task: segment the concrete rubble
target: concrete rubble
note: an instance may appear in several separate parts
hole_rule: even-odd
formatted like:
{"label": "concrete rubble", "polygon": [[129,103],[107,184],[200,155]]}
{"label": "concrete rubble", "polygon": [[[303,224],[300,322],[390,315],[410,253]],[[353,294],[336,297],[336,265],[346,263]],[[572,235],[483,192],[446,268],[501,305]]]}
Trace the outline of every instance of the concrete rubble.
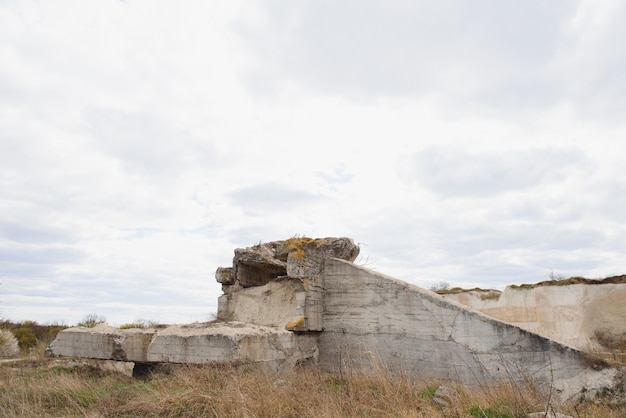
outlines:
{"label": "concrete rubble", "polygon": [[370,373],[380,369],[422,380],[433,380],[484,387],[501,382],[524,384],[530,380],[551,390],[559,399],[568,399],[585,390],[587,394],[614,386],[618,371],[573,348],[493,318],[429,291],[353,264],[360,250],[350,238],[293,238],[235,250],[232,267],[217,268],[216,280],[222,284],[223,294],[218,300],[218,319],[210,323],[169,326],[161,329],[143,329],[121,330],[103,325],[91,329],[71,328],[59,333],[53,349],[55,355],[113,360],[140,363],[215,363],[232,362],[255,363],[272,370],[288,370],[301,363],[313,363],[324,369],[339,373],[350,371]]}

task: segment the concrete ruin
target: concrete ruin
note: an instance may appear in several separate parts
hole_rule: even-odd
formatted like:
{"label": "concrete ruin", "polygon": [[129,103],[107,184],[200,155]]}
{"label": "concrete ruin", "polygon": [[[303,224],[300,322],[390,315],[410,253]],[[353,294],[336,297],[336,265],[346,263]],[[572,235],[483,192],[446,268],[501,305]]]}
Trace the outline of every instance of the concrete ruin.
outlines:
{"label": "concrete ruin", "polygon": [[583,351],[609,354],[606,350],[611,350],[611,355],[620,356],[620,360],[626,363],[626,353],[622,353],[626,340],[626,276],[614,276],[600,280],[577,278],[552,280],[530,285],[508,286],[503,291],[478,289],[446,291],[439,293],[444,297],[475,309],[491,317],[510,323],[528,331],[538,334]]}
{"label": "concrete ruin", "polygon": [[70,328],[59,333],[53,347],[54,355],[107,359],[145,364],[170,362],[175,363],[206,363],[233,362],[256,363],[272,370],[292,369],[296,364],[313,363],[326,370],[339,373],[386,371],[419,380],[449,381],[484,387],[503,382],[524,384],[530,380],[541,386],[550,387],[555,396],[565,399],[586,392],[614,386],[618,371],[576,349],[494,318],[432,292],[353,264],[360,250],[350,238],[293,238],[236,250],[232,267],[218,268],[215,279],[222,284],[223,295],[218,298],[218,320],[209,323],[171,326],[160,329],[142,329],[122,330],[102,325],[92,329]]}

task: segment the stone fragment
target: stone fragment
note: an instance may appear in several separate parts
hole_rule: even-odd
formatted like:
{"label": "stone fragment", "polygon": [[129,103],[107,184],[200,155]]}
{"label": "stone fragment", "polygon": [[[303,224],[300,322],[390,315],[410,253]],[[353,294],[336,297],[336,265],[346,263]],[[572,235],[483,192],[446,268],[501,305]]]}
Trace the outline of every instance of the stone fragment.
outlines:
{"label": "stone fragment", "polygon": [[215,276],[217,282],[227,286],[235,284],[234,272],[232,267],[218,267]]}
{"label": "stone fragment", "polygon": [[532,413],[528,415],[528,418],[575,418],[572,416],[563,414],[552,411],[548,412],[538,412]]}
{"label": "stone fragment", "polygon": [[457,391],[453,389],[446,386],[439,386],[436,391],[432,399],[434,403],[441,407],[446,408],[450,407],[459,402],[459,395]]}

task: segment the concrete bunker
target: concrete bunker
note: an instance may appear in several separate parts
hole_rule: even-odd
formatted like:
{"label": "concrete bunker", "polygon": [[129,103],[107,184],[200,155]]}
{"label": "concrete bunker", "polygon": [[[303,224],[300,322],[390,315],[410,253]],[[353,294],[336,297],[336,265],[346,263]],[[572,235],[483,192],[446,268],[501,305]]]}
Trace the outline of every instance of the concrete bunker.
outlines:
{"label": "concrete bunker", "polygon": [[103,325],[92,329],[72,328],[60,332],[54,343],[55,355],[103,359],[144,364],[155,363],[194,363],[233,362],[256,363],[271,370],[288,370],[303,362],[313,363],[331,372],[352,371],[368,373],[381,368],[419,380],[434,379],[484,387],[504,381],[531,379],[540,385],[552,387],[556,395],[564,399],[586,391],[614,386],[618,371],[573,348],[493,318],[427,290],[353,264],[360,250],[350,238],[292,238],[235,250],[232,267],[218,268],[215,279],[222,284],[223,293],[218,300],[218,317],[216,321],[200,324],[175,325],[160,329],[121,330]]}

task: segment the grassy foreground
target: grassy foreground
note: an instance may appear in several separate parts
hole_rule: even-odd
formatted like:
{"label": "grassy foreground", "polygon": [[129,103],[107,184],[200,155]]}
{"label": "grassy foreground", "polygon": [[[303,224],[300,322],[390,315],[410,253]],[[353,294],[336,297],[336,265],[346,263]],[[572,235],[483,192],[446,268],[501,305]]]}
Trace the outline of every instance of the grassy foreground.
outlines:
{"label": "grassy foreground", "polygon": [[[163,372],[155,373],[140,379],[102,370],[76,361],[45,359],[25,359],[17,362],[0,364],[0,417],[293,417],[526,417],[529,412],[545,411],[548,396],[527,388],[504,386],[491,390],[471,390],[461,387],[454,387],[454,396],[447,398],[447,405],[439,405],[434,396],[438,383],[414,384],[405,379],[393,379],[383,375],[340,377],[322,372],[316,368],[301,368],[287,375],[268,374],[247,366],[178,366],[167,373]],[[625,411],[622,407],[580,401],[576,403],[554,406],[555,411],[577,417],[624,417]]]}

